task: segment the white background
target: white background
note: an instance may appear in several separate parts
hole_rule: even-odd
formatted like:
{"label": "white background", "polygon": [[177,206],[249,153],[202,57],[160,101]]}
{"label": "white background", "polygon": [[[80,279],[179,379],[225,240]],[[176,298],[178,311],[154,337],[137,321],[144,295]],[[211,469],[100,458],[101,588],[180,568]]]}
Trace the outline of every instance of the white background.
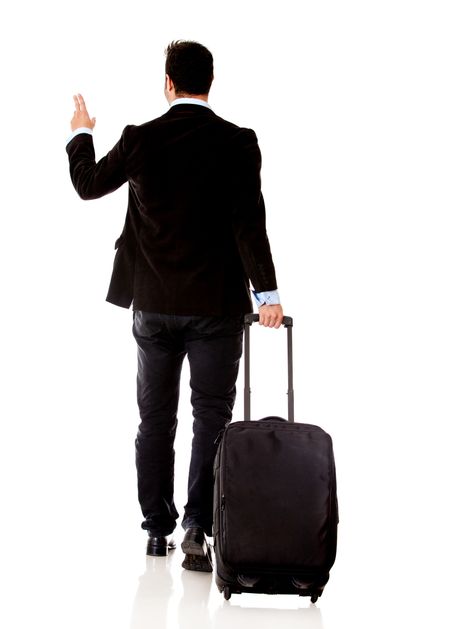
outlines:
{"label": "white background", "polygon": [[[2,626],[11,628],[31,626],[100,628],[261,626],[304,626],[311,629],[444,626],[448,558],[448,451],[450,323],[449,282],[450,52],[448,3],[431,0],[247,1],[73,2],[19,2],[2,9],[0,40],[2,64],[1,197],[1,483],[0,550]],[[209,101],[217,114],[256,131],[263,156],[263,182],[269,232],[285,313],[294,316],[296,419],[321,425],[334,437],[341,519],[337,562],[317,610],[294,598],[234,597],[226,606],[211,580],[182,572],[178,554],[156,580],[165,602],[158,611],[152,567],[145,569],[145,541],[135,488],[134,441],[138,418],[135,394],[136,348],[131,333],[131,312],[105,303],[116,239],[121,230],[126,208],[126,188],[95,202],[81,202],[71,186],[64,147],[73,110],[72,93],[81,92],[97,122],[95,141],[98,158],[113,146],[127,123],[139,124],[167,111],[163,93],[165,45],[177,38],[196,39],[211,48],[216,76]],[[256,328],[253,364],[254,416],[285,413],[284,333]],[[188,374],[184,372],[177,441],[177,505],[180,512],[184,503],[191,432]],[[192,575],[205,595],[187,594]],[[235,418],[242,417],[241,378]]]}

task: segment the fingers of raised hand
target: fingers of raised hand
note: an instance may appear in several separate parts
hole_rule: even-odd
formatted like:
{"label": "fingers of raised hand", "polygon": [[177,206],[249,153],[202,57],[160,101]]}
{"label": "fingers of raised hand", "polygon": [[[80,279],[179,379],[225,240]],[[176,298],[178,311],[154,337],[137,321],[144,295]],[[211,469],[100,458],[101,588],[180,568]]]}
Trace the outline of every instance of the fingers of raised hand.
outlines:
{"label": "fingers of raised hand", "polygon": [[85,112],[86,110],[85,102],[81,94],[77,94],[73,96],[74,103],[75,105],[76,111],[81,112]]}

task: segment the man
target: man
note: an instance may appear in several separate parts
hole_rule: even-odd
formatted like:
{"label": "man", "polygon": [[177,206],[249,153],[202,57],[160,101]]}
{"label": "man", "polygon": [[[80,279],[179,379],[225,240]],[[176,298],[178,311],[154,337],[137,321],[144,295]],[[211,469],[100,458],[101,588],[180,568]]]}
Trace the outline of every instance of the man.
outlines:
{"label": "man", "polygon": [[258,305],[261,325],[279,328],[283,317],[265,224],[265,208],[260,186],[261,157],[255,133],[219,118],[211,109],[207,100],[213,77],[212,53],[196,42],[180,41],[171,43],[166,50],[165,96],[171,108],[163,116],[139,126],[128,125],[111,151],[96,164],[92,134],[96,118],[90,118],[81,94],[74,97],[75,109],[71,124],[73,134],[67,146],[72,183],[82,199],[94,199],[110,193],[128,181],[129,203],[122,234],[116,242],[116,252],[107,301],[126,308],[133,304],[133,332],[138,348],[137,398],[141,420],[136,440],[136,457],[139,502],[144,516],[142,526],[148,533],[147,555],[164,555],[175,546],[171,537],[178,515],[173,499],[174,477],[174,440],[176,430],[180,375],[184,357],[189,357],[194,425],[187,500],[182,525],[186,532],[182,545],[185,556],[183,568],[210,571],[210,552],[205,536],[212,536],[213,502],[213,464],[219,436],[232,417],[239,363],[242,350],[243,314],[253,311],[249,290],[250,279]]}

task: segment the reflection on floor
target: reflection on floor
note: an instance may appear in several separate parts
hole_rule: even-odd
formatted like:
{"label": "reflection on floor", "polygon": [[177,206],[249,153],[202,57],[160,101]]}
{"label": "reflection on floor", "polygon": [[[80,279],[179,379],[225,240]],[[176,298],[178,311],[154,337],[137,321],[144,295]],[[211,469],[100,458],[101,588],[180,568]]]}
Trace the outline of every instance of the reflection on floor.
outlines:
{"label": "reflection on floor", "polygon": [[133,606],[130,629],[146,629],[153,627],[160,629],[172,628],[187,629],[237,629],[255,627],[262,629],[301,627],[305,629],[324,629],[319,607],[310,603],[309,599],[293,596],[245,595],[233,595],[229,601],[225,601],[216,586],[213,575],[207,573],[189,572],[181,568],[182,553],[178,548],[166,558],[146,557],[146,569],[140,578]]}

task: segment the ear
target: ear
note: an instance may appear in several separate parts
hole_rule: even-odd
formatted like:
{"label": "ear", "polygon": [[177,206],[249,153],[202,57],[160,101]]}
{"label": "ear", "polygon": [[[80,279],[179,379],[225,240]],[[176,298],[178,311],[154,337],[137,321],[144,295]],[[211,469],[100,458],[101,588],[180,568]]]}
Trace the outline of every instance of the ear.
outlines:
{"label": "ear", "polygon": [[169,92],[170,92],[174,89],[174,85],[173,82],[168,74],[166,74],[165,77],[165,89]]}

